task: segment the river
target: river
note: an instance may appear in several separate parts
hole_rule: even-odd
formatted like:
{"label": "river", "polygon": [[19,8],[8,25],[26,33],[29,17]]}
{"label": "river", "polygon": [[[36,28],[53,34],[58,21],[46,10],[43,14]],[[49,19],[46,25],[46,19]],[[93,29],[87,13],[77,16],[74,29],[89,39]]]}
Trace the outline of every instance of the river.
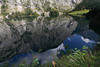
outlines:
{"label": "river", "polygon": [[[39,59],[41,64],[44,64],[53,60],[57,58],[58,58],[57,55],[59,52],[59,50],[66,50],[64,46],[67,44],[68,45],[70,49],[78,48],[81,49],[84,45],[89,47],[92,48],[94,47],[99,40],[100,38],[100,36],[91,29],[90,29],[89,25],[90,21],[84,17],[79,17],[63,16],[59,16],[55,18],[45,17],[39,17],[31,22],[25,21],[27,20],[16,21],[12,20],[12,21],[8,23],[2,22],[2,24],[0,24],[2,29],[2,31],[0,29],[0,32],[4,31],[3,33],[0,33],[1,38],[1,43],[0,45],[1,49],[5,48],[9,50],[6,51],[6,50],[0,50],[3,51],[0,56],[6,56],[5,57],[0,64],[1,65],[6,62],[11,66],[14,64],[17,66],[19,64],[24,63],[28,64],[32,63],[32,62],[34,58],[38,58]],[[6,29],[2,27],[4,26],[10,29]],[[7,56],[4,55],[7,54],[9,54],[8,58]],[[8,32],[4,32],[6,31],[4,30],[9,30]],[[5,37],[6,39],[3,39]],[[4,46],[5,44],[6,46],[6,47]],[[4,51],[5,54],[3,54]],[[2,38],[3,40],[2,42]],[[6,37],[5,36],[6,34]]]}

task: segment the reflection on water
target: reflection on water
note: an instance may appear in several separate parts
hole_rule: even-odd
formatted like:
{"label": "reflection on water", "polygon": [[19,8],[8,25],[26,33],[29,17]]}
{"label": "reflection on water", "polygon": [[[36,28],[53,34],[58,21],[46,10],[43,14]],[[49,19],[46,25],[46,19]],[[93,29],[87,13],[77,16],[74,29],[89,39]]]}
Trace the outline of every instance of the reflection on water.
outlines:
{"label": "reflection on water", "polygon": [[76,34],[72,35],[72,36],[67,38],[64,42],[64,45],[68,45],[69,50],[70,49],[75,49],[76,48],[80,49],[84,46],[86,46],[90,48],[93,48],[96,44],[97,43],[93,40],[88,39],[83,37],[83,36]]}
{"label": "reflection on water", "polygon": [[47,63],[48,62],[53,61],[53,60],[58,58],[58,56],[57,56],[59,52],[59,50],[61,50],[65,51],[66,50],[64,46],[67,45],[68,45],[68,49],[76,49],[74,48],[82,49],[84,45],[85,46],[88,46],[86,47],[93,48],[95,45],[96,47],[96,42],[93,40],[88,39],[83,37],[83,36],[76,34],[73,35],[65,39],[63,43],[61,44],[56,48],[48,50],[42,53],[39,53],[33,52],[33,56],[32,53],[23,54],[15,56],[11,61],[10,59],[10,63],[13,64],[15,63],[17,65],[23,62],[27,63],[25,64],[29,64],[34,60],[32,59],[36,57],[36,59],[37,57],[40,63],[41,64]]}
{"label": "reflection on water", "polygon": [[[47,51],[41,53],[33,52],[23,54],[19,54],[15,56],[9,61],[10,65],[13,64],[17,65],[21,63],[26,62],[28,64],[30,64],[33,60],[34,57],[38,58],[41,64],[48,63],[46,62],[51,61],[55,59],[55,58],[59,58],[57,56],[59,50],[63,50],[64,52],[65,48],[64,45],[69,45],[67,46],[71,49],[77,48],[81,49],[84,46],[88,46],[89,48],[93,48],[99,40],[99,35],[96,34],[93,30],[89,29],[89,24],[86,19],[82,18],[75,19],[75,21],[72,17],[68,17],[60,16],[56,18],[39,18],[37,19],[32,22],[26,23],[25,21],[23,22],[22,22],[18,23],[20,22],[13,23],[14,26],[18,26],[16,28],[19,33],[20,33],[21,37],[22,38],[24,43],[24,48],[27,45],[28,46],[32,49],[38,51],[36,50],[42,49],[46,49]],[[73,33],[71,37],[71,35],[72,31]],[[28,49],[27,47],[24,49]],[[53,49],[49,49],[51,48],[53,47]],[[78,26],[76,25],[78,24]],[[77,22],[78,20],[78,23]],[[57,46],[59,47],[56,47]],[[54,48],[55,47],[57,48]],[[50,50],[47,50],[48,49]]]}
{"label": "reflection on water", "polygon": [[[53,19],[49,18],[39,18],[36,23],[36,21],[34,22],[33,20],[33,23],[29,23],[27,27],[28,28],[28,32],[30,32],[33,34],[30,36],[31,40],[29,40],[33,43],[30,43],[34,46],[32,46],[34,51],[35,49],[36,51],[40,49],[42,50],[46,49],[46,50],[50,48],[56,47],[68,36],[74,31],[77,25],[77,22],[71,17],[66,17],[60,16],[56,18],[51,18]],[[28,38],[26,36],[26,35],[24,37]]]}
{"label": "reflection on water", "polygon": [[93,30],[89,27],[90,21],[83,17],[84,18],[78,18],[74,17],[77,22],[79,23],[76,29],[73,33],[76,33],[81,35],[86,38],[90,38],[88,39],[98,41],[100,40],[100,36]]}
{"label": "reflection on water", "polygon": [[31,50],[37,51],[39,52],[47,50],[53,48],[57,47],[58,45],[62,43],[64,39],[70,35],[71,35],[71,34],[75,29],[77,27],[77,23],[73,18],[69,16],[68,17],[62,16],[60,16],[55,18],[39,17],[36,19],[35,19],[31,22],[26,22],[25,20],[19,21],[13,21],[13,20],[10,22],[2,22],[0,25],[0,37],[1,37],[0,39],[2,43],[0,45],[0,58],[4,58],[2,59],[0,59],[0,61],[2,61],[12,57],[18,54],[29,52]]}

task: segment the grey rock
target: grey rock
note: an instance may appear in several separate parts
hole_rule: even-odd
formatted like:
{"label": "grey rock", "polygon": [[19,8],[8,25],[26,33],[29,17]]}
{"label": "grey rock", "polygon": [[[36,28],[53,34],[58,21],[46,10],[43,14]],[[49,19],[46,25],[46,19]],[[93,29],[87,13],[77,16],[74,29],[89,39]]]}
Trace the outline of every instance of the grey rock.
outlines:
{"label": "grey rock", "polygon": [[[67,17],[59,16],[61,17],[53,18],[54,19],[40,17],[40,18],[33,20],[33,22],[27,22],[23,20],[21,21],[4,22],[0,23],[0,62],[8,59],[18,54],[27,52],[31,50],[38,51],[43,51],[56,47],[60,44],[61,44],[63,40],[73,32],[77,26],[77,22],[71,17],[65,18]],[[73,22],[73,26],[72,24]]]}
{"label": "grey rock", "polygon": [[[62,12],[66,10],[70,11],[71,10],[75,8],[76,6],[77,5],[83,1],[81,0],[8,0],[7,4],[8,4],[9,9],[8,10],[9,12],[22,11],[26,8],[28,7],[33,8],[31,9],[35,12],[38,12],[40,14],[44,12],[47,12],[45,11],[49,8],[57,8],[57,11],[58,9],[61,13]],[[1,2],[1,4],[2,4],[2,3]]]}

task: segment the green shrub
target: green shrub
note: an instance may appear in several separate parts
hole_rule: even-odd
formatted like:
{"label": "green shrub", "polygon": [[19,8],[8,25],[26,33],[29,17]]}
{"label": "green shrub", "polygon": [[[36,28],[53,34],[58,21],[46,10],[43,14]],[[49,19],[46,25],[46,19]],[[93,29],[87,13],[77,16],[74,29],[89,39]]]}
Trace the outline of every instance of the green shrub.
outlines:
{"label": "green shrub", "polygon": [[19,67],[25,67],[25,64],[20,64]]}
{"label": "green shrub", "polygon": [[34,12],[29,8],[26,8],[24,11],[25,15],[28,16],[26,15],[30,15]]}
{"label": "green shrub", "polygon": [[7,3],[7,0],[1,0],[4,2],[2,3]]}
{"label": "green shrub", "polygon": [[[95,61],[95,56],[90,52],[92,51],[88,51],[84,50],[82,51],[78,50],[75,50],[74,53],[72,53],[68,55],[64,55],[59,59],[54,60],[56,63],[56,67],[95,67],[96,62]],[[47,63],[49,64],[40,65],[39,67],[53,67],[52,63]]]}
{"label": "green shrub", "polygon": [[40,15],[38,14],[35,12],[34,12],[29,8],[27,8],[27,10],[26,8],[24,12],[15,12],[8,16],[9,18],[9,20],[20,20],[24,19],[30,22],[35,18],[36,18]]}
{"label": "green shrub", "polygon": [[40,15],[36,12],[31,12],[31,10],[29,10],[25,12],[24,15],[24,19],[25,19],[30,22],[35,18],[36,18]]}
{"label": "green shrub", "polygon": [[85,9],[78,11],[73,11],[68,13],[69,15],[76,16],[80,16],[85,14],[89,12],[91,10]]}
{"label": "green shrub", "polygon": [[10,21],[11,20],[13,19],[16,20],[22,20],[23,18],[23,16],[24,14],[20,12],[13,12],[15,13],[11,13],[13,14],[8,16]]}
{"label": "green shrub", "polygon": [[[59,59],[54,60],[56,64],[55,63],[56,66],[54,67],[96,67],[100,67],[98,66],[100,63],[100,48],[97,52],[97,49],[95,53],[94,53],[88,49],[86,48],[88,47],[84,47],[83,50],[74,49],[76,50],[72,51],[74,50],[71,50],[71,53],[66,55],[67,54],[64,55]],[[52,62],[45,64],[40,65],[39,61],[36,57],[35,60],[34,58],[32,64],[26,65],[28,64],[20,64],[20,67],[53,67],[55,66],[53,66]]]}
{"label": "green shrub", "polygon": [[8,9],[8,5],[4,4],[1,6],[1,14],[5,16],[8,14],[7,9]]}
{"label": "green shrub", "polygon": [[55,9],[51,9],[49,15],[51,17],[55,17],[59,16],[59,11]]}

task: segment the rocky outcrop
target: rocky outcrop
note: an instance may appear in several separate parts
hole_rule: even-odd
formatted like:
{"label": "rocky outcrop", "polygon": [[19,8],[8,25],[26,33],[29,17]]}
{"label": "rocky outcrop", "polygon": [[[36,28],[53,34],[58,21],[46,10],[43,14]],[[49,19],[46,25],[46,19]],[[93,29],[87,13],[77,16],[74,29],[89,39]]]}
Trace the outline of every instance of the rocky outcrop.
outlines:
{"label": "rocky outcrop", "polygon": [[1,22],[0,25],[0,61],[2,61],[8,59],[17,54],[18,54],[30,51],[30,50],[41,51],[47,50],[51,48],[57,47],[61,42],[62,44],[62,42],[66,36],[69,36],[75,29],[77,25],[77,23],[73,18],[69,17],[70,18],[62,17],[63,16],[55,18],[54,19],[48,18],[41,18],[41,17],[34,20],[32,21],[34,22],[26,22],[25,20],[19,21],[13,21],[12,19],[12,22]]}
{"label": "rocky outcrop", "polygon": [[[22,11],[26,8],[29,7],[27,8],[31,8],[35,13],[35,11],[39,13],[40,14],[49,10],[51,9],[49,8],[54,8],[60,11],[61,12],[67,10],[69,11],[75,8],[75,6],[79,4],[82,0],[7,0],[7,4],[9,9],[8,10],[9,12]],[[2,0],[1,1],[0,3],[3,4]]]}

